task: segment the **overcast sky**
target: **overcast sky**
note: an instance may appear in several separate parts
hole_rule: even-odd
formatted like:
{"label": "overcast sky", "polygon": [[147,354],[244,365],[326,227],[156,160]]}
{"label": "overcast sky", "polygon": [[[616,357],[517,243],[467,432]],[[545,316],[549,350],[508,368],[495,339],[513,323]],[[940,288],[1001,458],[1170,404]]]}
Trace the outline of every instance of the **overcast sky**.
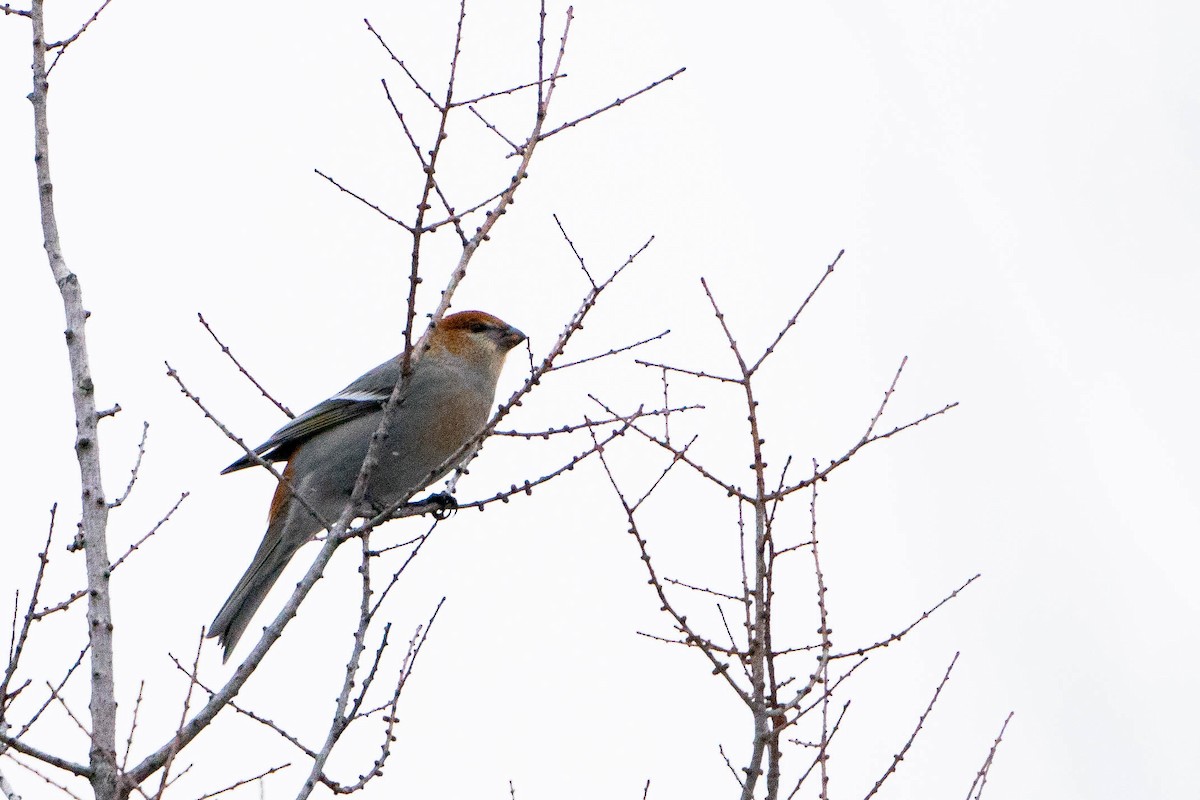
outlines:
{"label": "overcast sky", "polygon": [[[957,400],[953,412],[862,452],[823,487],[817,510],[836,644],[848,650],[896,631],[978,571],[983,578],[904,641],[879,653],[844,687],[853,707],[833,753],[831,797],[861,797],[891,762],[956,651],[962,656],[923,734],[889,785],[891,798],[963,797],[1008,711],[1015,711],[984,796],[1066,798],[1195,797],[1200,531],[1195,425],[1200,267],[1200,11],[1190,2],[949,2],[717,4],[578,0],[552,119],[565,122],[685,66],[680,78],[543,144],[515,205],[477,257],[455,308],[483,308],[524,329],[539,354],[572,312],[587,285],[551,216],[556,212],[594,272],[614,268],[653,235],[655,241],[600,306],[569,356],[580,357],[671,330],[642,357],[726,375],[734,368],[698,281],[705,276],[747,351],[763,348],[842,248],[841,264],[769,365],[760,390],[771,466],[836,458],[859,438],[903,356],[910,360],[883,425],[891,427]],[[430,131],[427,107],[361,22],[364,15],[424,82],[443,85],[455,17],[450,3],[246,3],[234,8],[116,0],[52,74],[52,162],[65,254],[85,289],[98,402],[125,409],[102,427],[108,494],[123,489],[144,419],[152,428],[141,482],[109,530],[115,553],[141,536],[185,490],[192,493],[172,522],[122,570],[115,597],[121,711],[129,712],[143,677],[147,701],[134,754],[172,731],[185,685],[165,654],[185,657],[258,546],[272,481],[266,474],[217,475],[238,453],[165,378],[164,358],[244,438],[263,440],[283,418],[232,370],[195,319],[201,311],[269,389],[301,411],[399,349],[408,248],[404,232],[314,175],[318,167],[397,215],[411,216],[421,179],[378,80],[385,77],[420,133]],[[652,798],[732,796],[718,744],[740,765],[751,722],[699,655],[636,635],[668,632],[604,473],[592,462],[533,495],[443,525],[392,606],[401,640],[448,598],[404,697],[398,754],[372,796],[480,797],[579,798]],[[0,590],[27,586],[52,502],[59,502],[59,543],[70,538],[79,508],[61,304],[41,250],[32,162],[27,20],[0,19],[0,332],[7,436],[0,468],[7,518]],[[340,556],[240,698],[314,742],[332,705],[356,601],[354,553]],[[736,507],[682,470],[667,481],[644,523],[662,573],[736,589]],[[469,5],[459,87],[463,98],[534,79],[537,5],[477,0]],[[661,399],[660,379],[629,356],[568,371],[527,402],[511,425],[530,431],[596,414],[589,391],[626,409]],[[269,732],[238,718],[198,739],[180,796],[196,796],[297,754]],[[713,470],[745,483],[750,459],[737,394],[700,382],[678,381],[672,399],[709,406],[677,423]],[[502,142],[466,113],[451,125],[444,184],[466,207],[498,189],[515,168]],[[458,491],[467,500],[541,474],[586,442],[491,444]],[[660,453],[630,437],[612,450],[633,491],[663,465]],[[800,572],[779,636],[809,644],[815,627],[806,574]],[[422,312],[431,310],[457,253],[446,236],[427,250]],[[34,666],[79,653],[81,627],[44,625]],[[531,96],[494,103],[493,120],[515,139],[529,126]],[[55,548],[53,598],[77,584],[82,560]],[[91,8],[54,2],[50,38],[68,36]],[[334,768],[355,777],[378,753],[374,732]],[[299,765],[267,779],[267,798],[291,796],[306,770]],[[807,500],[784,504],[779,529],[807,534]],[[68,723],[37,741],[87,755]],[[26,797],[49,796],[44,783],[0,761]],[[409,519],[382,528],[378,541],[401,541],[425,523]],[[507,368],[500,395],[521,384],[522,353]],[[214,647],[201,662],[210,681],[225,675]],[[553,3],[546,25],[557,43],[565,8]],[[784,760],[793,773],[807,760],[798,749]]]}

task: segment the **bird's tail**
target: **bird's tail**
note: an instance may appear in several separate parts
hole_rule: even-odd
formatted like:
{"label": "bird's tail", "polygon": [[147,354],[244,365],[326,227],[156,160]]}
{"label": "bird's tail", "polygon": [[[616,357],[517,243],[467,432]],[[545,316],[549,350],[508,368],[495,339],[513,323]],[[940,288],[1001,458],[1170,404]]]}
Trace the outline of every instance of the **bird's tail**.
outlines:
{"label": "bird's tail", "polygon": [[250,565],[212,622],[207,634],[208,638],[216,637],[224,648],[223,662],[227,661],[254,615],[294,554],[305,541],[288,542],[283,530],[288,514],[280,514],[273,519],[263,540]]}

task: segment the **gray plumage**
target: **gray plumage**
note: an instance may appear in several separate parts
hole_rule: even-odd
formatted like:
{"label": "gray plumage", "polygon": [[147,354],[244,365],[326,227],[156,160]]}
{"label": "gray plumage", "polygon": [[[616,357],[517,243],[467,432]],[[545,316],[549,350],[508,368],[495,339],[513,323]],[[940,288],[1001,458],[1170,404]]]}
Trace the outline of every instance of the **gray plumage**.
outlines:
{"label": "gray plumage", "polygon": [[[285,484],[279,483],[270,507],[267,531],[251,564],[209,627],[208,636],[220,638],[226,661],[266,596],[297,550],[341,516],[349,499],[373,435],[380,423],[383,408],[401,374],[399,356],[372,369],[330,398],[284,425],[254,452],[269,461],[289,461],[282,477],[305,502],[298,502]],[[430,348],[411,370],[368,485],[366,502],[376,510],[406,501],[451,470],[443,464],[482,431],[490,415],[500,369],[506,352],[525,338],[520,331],[483,312],[464,312],[445,318],[430,339]],[[240,470],[255,463],[247,455],[230,464],[222,473]]]}

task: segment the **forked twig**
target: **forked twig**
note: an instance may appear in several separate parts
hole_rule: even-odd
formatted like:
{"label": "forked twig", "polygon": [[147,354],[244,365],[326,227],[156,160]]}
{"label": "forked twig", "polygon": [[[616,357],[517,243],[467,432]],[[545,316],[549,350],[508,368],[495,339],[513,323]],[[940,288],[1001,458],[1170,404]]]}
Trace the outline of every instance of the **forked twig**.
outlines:
{"label": "forked twig", "polygon": [[998,735],[991,746],[982,766],[977,773],[967,794],[967,800],[980,800],[997,751],[1009,723],[1013,717],[1015,712],[1010,711],[1005,720]]}

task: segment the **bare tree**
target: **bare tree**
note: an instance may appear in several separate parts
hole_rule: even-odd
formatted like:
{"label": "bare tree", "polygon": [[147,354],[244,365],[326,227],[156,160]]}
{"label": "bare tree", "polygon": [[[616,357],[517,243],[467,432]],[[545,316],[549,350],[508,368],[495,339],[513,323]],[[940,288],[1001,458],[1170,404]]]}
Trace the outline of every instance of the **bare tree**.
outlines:
{"label": "bare tree", "polygon": [[[545,5],[537,17],[536,74],[525,83],[460,98],[458,80],[467,4],[460,4],[444,91],[427,88],[367,20],[366,29],[427,104],[423,111],[435,120],[432,140],[421,142],[385,79],[381,86],[424,176],[412,218],[391,213],[322,172],[321,176],[407,233],[410,243],[401,381],[395,386],[351,497],[339,519],[330,525],[319,552],[283,607],[227,681],[211,688],[200,672],[201,640],[190,664],[174,660],[188,683],[177,726],[137,759],[130,759],[142,696],[141,688],[121,754],[116,711],[119,692],[114,674],[112,578],[123,561],[172,516],[178,502],[145,537],[114,562],[107,539],[108,513],[122,504],[136,484],[145,437],[126,492],[111,502],[101,481],[100,421],[121,409],[98,410],[85,327],[87,316],[79,277],[68,267],[60,241],[50,170],[49,76],[58,60],[108,6],[108,0],[69,38],[50,42],[45,32],[45,0],[32,0],[29,9],[2,6],[6,15],[24,18],[30,23],[38,195],[47,257],[65,309],[83,513],[73,548],[85,551],[87,588],[39,609],[55,528],[54,512],[23,615],[14,610],[12,643],[0,687],[0,754],[71,795],[60,779],[41,774],[48,769],[86,780],[95,798],[162,797],[184,771],[177,768],[180,755],[226,706],[259,723],[291,744],[309,765],[297,797],[308,797],[318,785],[340,794],[357,792],[379,777],[392,751],[398,701],[438,611],[412,633],[394,672],[387,676],[385,656],[396,638],[379,611],[445,513],[445,502],[438,499],[367,511],[363,501],[368,480],[411,364],[421,356],[425,336],[449,309],[474,257],[510,208],[526,178],[532,158],[543,142],[616,108],[682,73],[681,69],[578,117],[555,119],[551,103],[560,82],[573,13],[568,8],[556,45],[547,39]],[[362,591],[358,623],[333,712],[322,741],[308,744],[263,714],[233,702],[321,576],[336,549],[353,538],[360,542]],[[444,146],[450,119],[469,115],[503,142],[516,163],[509,181],[467,204],[456,202],[440,177],[450,151]],[[586,290],[557,339],[539,357],[530,352],[530,372],[523,385],[501,406],[481,434],[443,464],[461,472],[509,412],[554,371],[626,351],[660,337],[624,344],[569,364],[559,358],[603,293],[649,245],[649,240],[602,278],[583,268]],[[22,680],[22,666],[38,622],[87,597],[87,638],[75,663],[37,700],[32,677]],[[505,431],[511,436],[591,435],[593,440],[566,462],[481,499],[456,503],[459,508],[480,507],[531,492],[596,453],[638,418],[667,410],[643,408],[543,431]],[[425,243],[433,236],[448,233],[457,238],[461,256],[430,312],[424,334],[417,329]],[[326,771],[329,757],[351,726],[371,721],[380,725],[379,753],[354,781],[341,781]],[[37,725],[52,702],[62,705],[89,743],[86,760],[37,739]],[[373,548],[370,535],[383,521],[426,513],[435,518],[427,533],[397,545]],[[514,137],[484,116],[488,102],[517,95],[528,98],[527,129]],[[207,408],[168,363],[167,374],[217,428],[282,482],[283,478]],[[61,691],[79,672],[88,674],[89,722],[74,716]],[[256,389],[290,415],[240,363],[201,316],[202,324]],[[279,764],[225,788],[231,789],[286,767]],[[381,581],[373,565],[384,556],[392,561]],[[6,779],[0,786],[8,797],[16,796]]]}
{"label": "bare tree", "polygon": [[[51,72],[68,47],[84,35],[108,5],[107,0],[70,36],[53,42],[46,36],[44,0],[31,0],[28,8],[0,5],[5,14],[30,23],[38,198],[47,258],[63,301],[74,405],[82,514],[71,548],[85,552],[87,585],[56,601],[44,599],[59,520],[53,508],[30,588],[14,604],[9,655],[0,683],[0,757],[71,797],[85,781],[94,798],[166,797],[189,770],[182,755],[223,710],[248,720],[295,751],[293,763],[262,764],[258,772],[207,792],[209,798],[287,769],[297,773],[295,796],[355,793],[377,783],[395,752],[399,702],[441,608],[438,604],[414,630],[393,630],[385,606],[442,521],[447,506],[436,499],[365,511],[362,497],[404,385],[398,382],[346,508],[327,533],[295,589],[227,680],[213,680],[202,670],[203,631],[191,658],[171,657],[186,688],[175,726],[169,730],[138,729],[144,685],[139,681],[130,725],[119,725],[118,702],[134,694],[115,676],[112,596],[119,567],[169,520],[187,496],[182,494],[147,533],[114,559],[107,535],[109,512],[121,507],[136,485],[146,444],[145,427],[128,485],[111,501],[101,480],[100,422],[122,410],[97,408],[81,283],[63,255],[51,181],[48,94]],[[528,376],[477,437],[443,465],[456,470],[449,491],[490,435],[535,439],[574,437],[580,442],[568,459],[474,499],[457,500],[457,508],[483,508],[528,493],[590,459],[603,465],[670,630],[644,635],[694,650],[747,710],[748,732],[740,746],[720,749],[742,799],[829,795],[829,753],[847,715],[850,680],[874,653],[897,642],[979,577],[937,595],[901,629],[872,641],[845,644],[834,637],[817,529],[818,486],[868,446],[949,412],[953,403],[889,428],[881,423],[904,366],[902,362],[861,436],[835,458],[801,471],[790,455],[776,471],[769,470],[755,382],[823,283],[835,271],[840,254],[767,346],[753,355],[739,343],[707,283],[702,285],[732,358],[732,369],[639,361],[661,375],[662,399],[624,410],[597,392],[599,412],[532,431],[502,425],[533,391],[561,371],[643,347],[666,333],[637,337],[568,363],[562,355],[602,296],[650,246],[650,239],[602,273],[589,266],[561,222],[561,237],[578,262],[583,294],[557,339],[529,358]],[[407,237],[402,348],[405,370],[420,357],[427,332],[449,310],[478,253],[513,206],[541,144],[625,104],[683,73],[679,69],[577,116],[556,116],[573,13],[548,35],[545,5],[537,16],[536,69],[525,82],[465,96],[459,81],[467,7],[463,1],[450,40],[446,85],[428,87],[369,20],[364,27],[395,75],[380,86],[420,174],[411,215],[393,212],[343,178],[318,170],[321,178]],[[266,710],[238,702],[238,696],[321,578],[337,548],[357,542],[361,593],[353,636],[331,713],[319,736],[290,729]],[[721,585],[669,576],[650,552],[651,535],[642,517],[659,487],[682,471],[734,501],[738,555],[730,583]],[[748,423],[749,483],[693,456],[693,438],[682,438],[685,416],[701,405],[674,401],[682,381],[698,381],[738,393]],[[444,178],[459,153],[446,144],[450,122],[465,118],[492,135],[512,167],[510,178],[464,199]],[[54,675],[33,674],[27,666],[40,621],[76,613],[86,605],[77,658]],[[619,438],[640,438],[665,461],[649,484],[634,492],[608,449]],[[807,586],[817,635],[811,641],[779,642],[780,620],[798,612],[776,596]],[[213,426],[282,482],[282,475],[256,455],[178,370],[167,364],[167,375]],[[459,256],[435,300],[422,287],[431,275],[430,241],[436,236],[454,241]],[[86,757],[42,733],[48,708],[61,709],[87,744]],[[909,737],[866,796],[878,794],[912,746],[955,666],[951,661]],[[384,522],[413,515],[432,518],[424,532],[398,543],[382,543],[374,531]],[[201,315],[199,322],[243,377],[284,415],[292,416]],[[525,104],[520,134],[491,115],[488,105],[501,100]],[[345,746],[350,732],[373,728],[377,746],[369,756]],[[981,796],[1003,729],[968,790],[968,798]],[[801,524],[780,511],[785,499],[807,497],[807,517]],[[86,682],[87,720],[69,704],[66,690]],[[335,751],[355,760],[358,771],[348,779],[330,764]],[[714,628],[687,612],[697,598],[716,612]],[[399,77],[418,98],[418,108],[407,108],[393,84]],[[0,793],[11,800],[18,792],[0,770]],[[423,138],[413,119],[420,114],[434,133]],[[799,767],[785,770],[798,752]]]}
{"label": "bare tree", "polygon": [[[678,423],[673,434],[670,413],[663,414],[656,429],[639,420],[629,426],[648,444],[666,456],[661,472],[641,489],[633,492],[603,451],[599,454],[653,589],[673,631],[668,635],[643,633],[650,638],[697,650],[706,664],[742,702],[751,722],[740,767],[721,745],[720,754],[736,782],[741,800],[795,798],[811,786],[810,796],[828,798],[830,750],[851,703],[834,704],[848,693],[845,685],[873,653],[898,642],[979,578],[978,573],[935,601],[901,629],[872,642],[835,646],[826,575],[821,565],[817,519],[818,486],[867,447],[914,428],[952,410],[955,402],[885,430],[880,425],[908,359],[902,360],[860,437],[839,455],[822,464],[814,458],[804,478],[792,477],[794,458],[788,454],[779,470],[769,471],[765,450],[767,433],[754,386],[769,361],[844,255],[838,252],[811,291],[763,349],[753,355],[740,345],[707,281],[700,282],[731,355],[731,369],[684,367],[639,360],[639,364],[662,373],[664,408],[671,394],[673,380],[699,381],[738,393],[745,413],[746,450],[750,458],[748,487],[727,466],[702,463],[689,452],[697,437],[681,440]],[[730,586],[714,586],[668,576],[649,552],[650,535],[639,519],[662,484],[677,468],[687,470],[709,490],[729,498],[736,508],[737,571]],[[817,637],[811,642],[780,642],[777,631],[797,629],[798,606],[793,587],[807,582],[795,562],[805,556]],[[863,799],[873,797],[895,771],[914,743],[958,660],[956,653],[907,740]],[[801,493],[808,493],[808,521],[799,525],[780,512],[783,501]],[[715,608],[720,625],[711,632],[695,621],[696,599]],[[980,797],[998,742],[998,737],[967,795]],[[795,775],[784,780],[784,755],[798,750],[805,755]]]}

